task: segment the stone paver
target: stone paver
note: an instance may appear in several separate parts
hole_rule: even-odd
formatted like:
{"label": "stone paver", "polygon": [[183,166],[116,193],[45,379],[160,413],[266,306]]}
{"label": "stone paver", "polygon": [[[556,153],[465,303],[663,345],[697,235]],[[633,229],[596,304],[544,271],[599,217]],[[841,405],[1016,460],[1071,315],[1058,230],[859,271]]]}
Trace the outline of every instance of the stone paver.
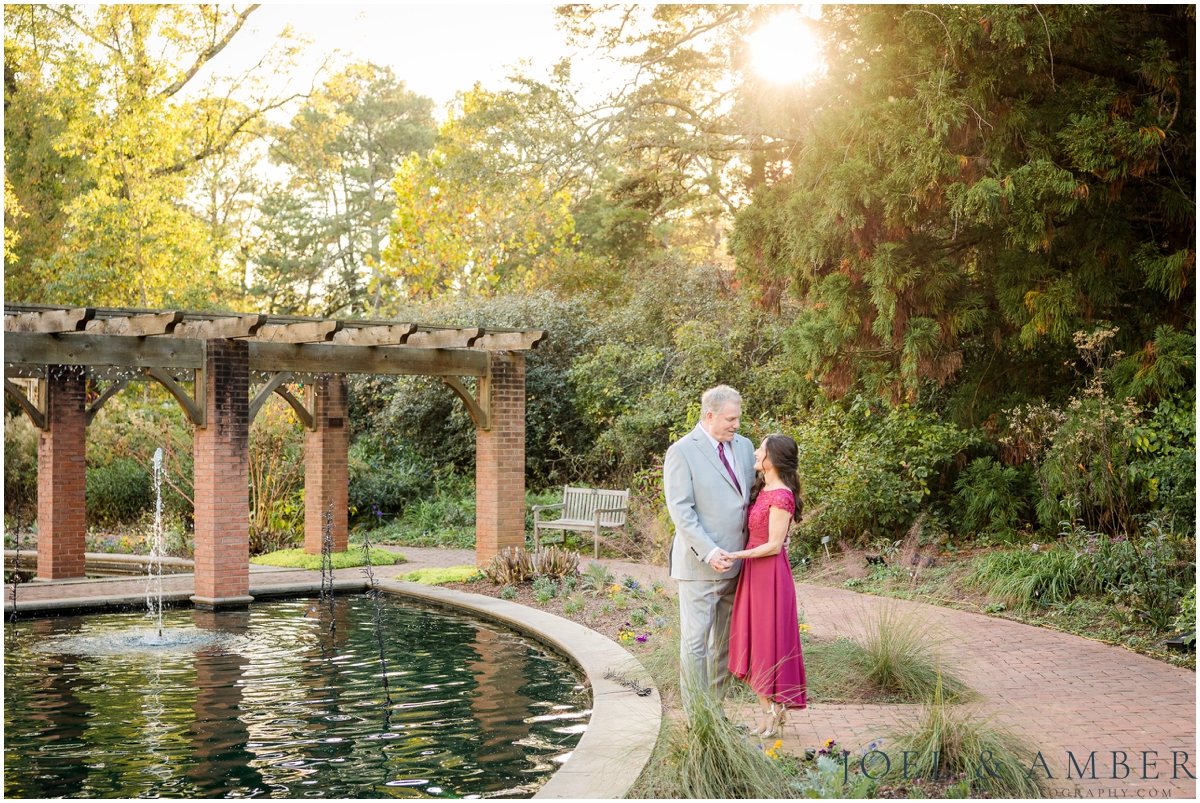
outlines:
{"label": "stone paver", "polygon": [[[1126,650],[1057,631],[928,604],[883,598],[825,586],[797,584],[798,602],[815,636],[861,635],[865,621],[886,604],[926,621],[942,636],[946,653],[964,679],[982,698],[973,705],[978,714],[1021,735],[1040,750],[1059,788],[1092,797],[1196,797],[1196,782],[1182,768],[1174,772],[1174,751],[1187,754],[1186,770],[1196,773],[1196,674]],[[797,753],[833,737],[844,747],[855,751],[920,712],[918,705],[816,705],[790,714],[783,738],[785,749]],[[144,594],[144,579],[80,584],[30,584],[18,588],[18,599]],[[403,548],[409,563],[376,569],[376,577],[391,578],[427,566],[444,567],[474,563],[473,551]],[[646,584],[658,579],[671,587],[666,568],[615,560],[602,560],[619,577],[628,575]],[[289,570],[251,573],[251,587],[311,582],[316,572]],[[1069,750],[1082,765],[1090,753],[1096,752],[1096,778],[1066,780]],[[190,591],[191,575],[164,577],[164,591]],[[750,707],[730,705],[730,716],[750,719]],[[1113,752],[1127,754],[1128,778],[1119,764],[1114,769]],[[361,579],[359,568],[337,571],[338,579]]]}

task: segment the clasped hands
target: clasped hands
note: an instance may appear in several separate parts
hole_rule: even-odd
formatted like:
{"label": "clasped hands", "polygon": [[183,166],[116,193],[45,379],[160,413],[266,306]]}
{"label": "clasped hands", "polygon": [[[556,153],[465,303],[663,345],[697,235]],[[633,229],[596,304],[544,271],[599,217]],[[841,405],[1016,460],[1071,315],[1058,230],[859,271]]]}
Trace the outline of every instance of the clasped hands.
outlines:
{"label": "clasped hands", "polygon": [[732,567],[735,560],[730,553],[723,549],[719,549],[711,558],[709,562],[710,567],[716,572],[723,573],[727,571]]}
{"label": "clasped hands", "polygon": [[[751,550],[743,550],[731,553],[719,548],[713,555],[709,562],[710,567],[716,572],[723,573],[729,570],[732,566],[735,560],[745,558]],[[790,542],[790,537],[786,537],[782,548],[786,552]]]}

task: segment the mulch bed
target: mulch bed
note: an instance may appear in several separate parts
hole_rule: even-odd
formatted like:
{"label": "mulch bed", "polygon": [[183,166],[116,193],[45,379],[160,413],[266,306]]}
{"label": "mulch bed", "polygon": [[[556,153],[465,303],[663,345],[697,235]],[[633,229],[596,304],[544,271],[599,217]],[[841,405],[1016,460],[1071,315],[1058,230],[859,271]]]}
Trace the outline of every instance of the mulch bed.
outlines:
{"label": "mulch bed", "polygon": [[[640,593],[622,589],[628,600],[624,608],[618,608],[610,588],[597,594],[580,588],[568,593],[560,587],[556,595],[544,604],[539,604],[531,584],[527,582],[515,586],[516,596],[511,601],[551,613],[595,630],[628,648],[650,646],[657,636],[667,634],[676,620],[671,611],[677,611],[678,602],[665,587],[657,593],[648,587],[643,587]],[[440,587],[500,598],[504,587],[485,580],[445,583]],[[623,629],[636,631],[636,635],[650,634],[645,642],[620,638]],[[566,613],[565,606],[568,598],[583,601],[583,607],[571,613]],[[631,615],[639,610],[646,616],[646,623],[638,626],[631,624]],[[656,620],[666,621],[656,625]]]}

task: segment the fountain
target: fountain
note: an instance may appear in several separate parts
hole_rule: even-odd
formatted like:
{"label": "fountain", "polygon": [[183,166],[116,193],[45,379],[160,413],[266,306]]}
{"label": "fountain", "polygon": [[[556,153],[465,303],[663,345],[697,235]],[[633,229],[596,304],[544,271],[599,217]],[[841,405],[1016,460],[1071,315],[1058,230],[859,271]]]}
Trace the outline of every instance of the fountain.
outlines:
{"label": "fountain", "polygon": [[164,550],[162,516],[162,496],[161,489],[163,465],[163,450],[157,447],[153,456],[153,483],[155,495],[155,508],[150,557],[147,567],[148,580],[147,585],[147,599],[148,615],[157,620],[157,637],[162,639],[162,614],[163,610],[162,591],[162,559]]}
{"label": "fountain", "polygon": [[384,694],[384,725],[385,729],[390,723],[390,715],[392,704],[389,686],[388,674],[383,634],[382,593],[376,586],[371,561],[370,551],[371,547],[368,531],[364,530],[363,539],[363,546],[365,562],[363,572],[369,583],[367,594],[373,603],[373,625],[378,649],[382,686]]}

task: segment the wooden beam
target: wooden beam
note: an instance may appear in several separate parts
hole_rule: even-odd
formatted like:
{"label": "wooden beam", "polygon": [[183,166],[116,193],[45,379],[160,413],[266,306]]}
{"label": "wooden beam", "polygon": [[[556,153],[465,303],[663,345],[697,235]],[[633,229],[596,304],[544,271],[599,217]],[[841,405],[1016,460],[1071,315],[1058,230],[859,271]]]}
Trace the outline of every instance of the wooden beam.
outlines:
{"label": "wooden beam", "polygon": [[[387,375],[486,376],[488,368],[487,352],[470,349],[436,349],[428,348],[345,346],[333,344],[304,344],[268,343],[249,340],[249,370],[271,373],[290,371],[294,373],[358,373]],[[202,341],[177,337],[147,338],[82,334],[66,336],[26,333],[5,333],[4,338],[4,359],[8,366],[47,365],[117,366],[129,368],[204,369],[205,346]]]}
{"label": "wooden beam", "polygon": [[76,332],[83,331],[87,323],[95,317],[96,310],[92,308],[76,308],[76,309],[35,312],[5,316],[5,332],[49,333]]}
{"label": "wooden beam", "polygon": [[281,372],[273,375],[255,394],[249,403],[249,416],[248,421],[252,423],[266,400],[279,387],[292,380],[292,372]]}
{"label": "wooden beam", "polygon": [[490,426],[490,417],[489,413],[490,403],[488,396],[488,381],[486,377],[479,377],[478,381],[479,393],[478,399],[467,390],[458,377],[452,376],[443,376],[442,379],[444,383],[451,387],[464,403],[477,429],[488,430]]}
{"label": "wooden beam", "polygon": [[298,323],[279,325],[266,325],[259,329],[253,340],[261,342],[293,343],[330,342],[343,327],[343,322],[335,320],[316,322]]}
{"label": "wooden beam", "polygon": [[415,332],[409,336],[405,344],[407,346],[426,348],[440,348],[444,349],[469,348],[484,335],[484,329],[477,327],[470,328],[423,331]]}
{"label": "wooden beam", "polygon": [[486,350],[500,350],[521,351],[533,349],[546,340],[547,336],[545,331],[530,332],[488,333],[473,343],[472,348]]}
{"label": "wooden beam", "polygon": [[153,367],[144,369],[146,374],[158,381],[172,394],[184,410],[191,422],[196,426],[202,428],[206,428],[206,412],[204,396],[204,381],[202,375],[197,371],[194,383],[195,399],[172,377],[162,368]]}
{"label": "wooden beam", "polygon": [[243,315],[207,320],[196,320],[186,321],[178,325],[173,332],[174,337],[193,339],[230,338],[252,338],[266,324],[267,315]]}
{"label": "wooden beam", "polygon": [[65,337],[45,334],[19,333],[13,332],[4,334],[4,360],[9,364],[112,366],[140,368],[198,369],[204,366],[205,345],[202,341],[174,338],[146,338],[100,335],[78,334]]}
{"label": "wooden beam", "polygon": [[488,370],[488,357],[486,353],[467,349],[453,350],[401,347],[373,347],[343,346],[332,344],[296,344],[264,343],[251,340],[249,344],[250,370],[266,372],[289,371],[296,373],[357,373],[391,375],[424,375],[485,376]]}
{"label": "wooden beam", "polygon": [[123,389],[129,384],[130,379],[124,378],[113,382],[87,409],[85,415],[85,426],[90,426],[95,416],[103,406],[110,398]]}
{"label": "wooden beam", "polygon": [[333,337],[334,344],[358,346],[372,346],[403,345],[417,328],[415,324],[402,324],[398,325],[372,326],[364,327],[344,328]]}
{"label": "wooden beam", "polygon": [[86,333],[129,336],[171,335],[183,319],[183,312],[177,311],[164,312],[166,313],[95,319],[89,322],[86,327]]}
{"label": "wooden beam", "polygon": [[36,405],[26,396],[22,390],[13,383],[6,377],[4,380],[4,390],[11,395],[28,415],[36,427],[41,430],[46,430],[46,424],[44,412],[38,409]]}
{"label": "wooden beam", "polygon": [[280,386],[275,389],[276,393],[286,400],[292,408],[303,425],[310,431],[315,431],[316,427],[315,409],[311,409],[288,391],[286,387]]}

